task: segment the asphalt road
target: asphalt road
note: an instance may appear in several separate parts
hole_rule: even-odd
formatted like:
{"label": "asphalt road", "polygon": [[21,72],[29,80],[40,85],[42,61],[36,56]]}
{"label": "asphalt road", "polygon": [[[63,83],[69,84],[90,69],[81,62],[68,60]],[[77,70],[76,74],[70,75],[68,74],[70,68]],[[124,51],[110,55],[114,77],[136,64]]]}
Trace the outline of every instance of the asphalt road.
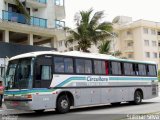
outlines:
{"label": "asphalt road", "polygon": [[[144,102],[140,105],[131,105],[127,103],[122,103],[121,105],[117,106],[106,105],[94,107],[84,108],[73,109],[69,112],[71,113],[63,114],[57,114],[54,110],[52,111],[47,111],[43,113],[39,114],[32,112],[28,113],[25,111],[16,111],[10,110],[0,111],[1,114],[3,114],[2,119],[7,120],[3,118],[13,118],[10,120],[123,120],[121,119],[131,120],[132,115],[134,117],[136,117],[132,114],[144,114],[151,115],[156,114],[159,116],[139,116],[141,117],[152,118],[150,120],[154,119],[152,117],[156,118],[159,120],[160,118],[160,97],[158,97],[153,99],[142,101]],[[129,117],[131,118],[126,118]],[[136,120],[135,118],[134,120]]]}

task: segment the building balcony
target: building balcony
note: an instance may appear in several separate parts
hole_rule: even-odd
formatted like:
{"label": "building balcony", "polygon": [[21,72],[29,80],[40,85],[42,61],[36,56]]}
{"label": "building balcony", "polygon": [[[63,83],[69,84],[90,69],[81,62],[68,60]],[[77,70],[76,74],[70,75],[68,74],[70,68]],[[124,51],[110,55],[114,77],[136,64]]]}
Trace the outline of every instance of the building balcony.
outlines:
{"label": "building balcony", "polygon": [[[23,3],[26,4],[31,7],[36,8],[42,7],[46,7],[47,1],[48,0],[20,0],[22,3],[23,5]],[[13,0],[4,0],[9,3],[13,3],[15,1]]]}
{"label": "building balcony", "polygon": [[48,0],[26,0],[26,4],[29,6],[34,7],[32,8],[37,8],[46,7],[47,1]]}
{"label": "building balcony", "polygon": [[2,19],[6,21],[15,22],[22,24],[28,24],[26,25],[36,26],[40,27],[47,28],[47,19],[40,18],[31,16],[31,18],[29,19],[26,18],[24,14],[16,13],[14,12],[2,11],[3,15],[2,13]]}
{"label": "building balcony", "polygon": [[125,48],[125,52],[128,52],[126,53],[130,52],[134,52],[134,47],[132,46],[128,46],[126,47]]}
{"label": "building balcony", "polygon": [[64,0],[55,0],[55,12],[56,10],[55,14],[55,18],[61,20],[65,18],[65,13]]}

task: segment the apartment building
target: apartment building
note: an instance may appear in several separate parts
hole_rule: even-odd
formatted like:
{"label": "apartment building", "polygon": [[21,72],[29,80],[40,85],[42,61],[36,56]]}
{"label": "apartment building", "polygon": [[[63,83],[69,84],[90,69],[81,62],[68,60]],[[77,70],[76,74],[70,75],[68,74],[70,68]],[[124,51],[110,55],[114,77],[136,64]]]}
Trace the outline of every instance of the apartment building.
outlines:
{"label": "apartment building", "polygon": [[[122,54],[121,57],[129,59],[132,59],[146,61],[154,61],[159,64],[159,69],[160,67],[160,22],[157,22],[145,20],[132,21],[132,19],[131,17],[123,16],[117,16],[119,17],[114,18],[118,20],[118,23],[114,24],[113,29],[114,27],[114,31],[118,36],[109,38],[112,42],[111,43],[111,52],[117,51],[117,50],[121,51]],[[64,41],[60,41],[59,43],[59,47],[61,47],[63,51],[77,50],[77,43],[75,43],[71,45],[68,47],[64,47]],[[92,52],[98,52],[97,46],[93,45],[92,46],[89,50]]]}
{"label": "apartment building", "polygon": [[122,52],[122,56],[128,58],[128,59],[132,59],[146,61],[154,61],[159,64],[160,64],[160,58],[159,60],[160,52],[160,23],[151,21],[144,20],[132,21],[132,18],[123,16],[120,16],[119,19],[120,20],[117,25],[116,23],[114,26],[114,32],[115,30],[118,34],[118,36],[116,39],[116,49],[121,51]]}
{"label": "apartment building", "polygon": [[31,17],[29,21],[26,20],[25,16],[21,13],[17,7],[14,2],[14,0],[1,0],[0,3],[0,40],[5,42],[22,44],[37,45],[42,45],[50,42],[50,46],[57,48],[56,40],[61,40],[65,38],[65,34],[63,30],[61,28],[65,25],[64,21],[62,21],[65,17],[65,13],[64,0],[21,0]]}
{"label": "apartment building", "polygon": [[[25,15],[19,10],[16,4],[15,0],[0,0],[0,44],[3,43],[13,44],[14,45],[12,49],[6,48],[4,53],[0,47],[0,66],[2,66],[6,64],[6,60],[4,57],[6,52],[6,56],[11,55],[10,53],[16,53],[13,55],[17,54],[17,50],[16,49],[22,48],[22,46],[16,46],[19,45],[23,45],[23,48],[23,49],[27,48],[25,51],[31,50],[31,47],[28,47],[24,45],[28,45],[33,47],[40,46],[55,48],[57,48],[57,44],[59,40],[64,40],[66,36],[64,30],[62,29],[65,25],[64,18],[65,20],[65,1],[63,0],[20,0],[21,4],[25,7],[28,12],[30,16],[30,19],[26,19]],[[37,48],[33,50],[41,50],[44,48],[37,49]],[[20,49],[19,51],[23,51],[25,50]],[[7,45],[5,44],[5,46],[9,46]]]}

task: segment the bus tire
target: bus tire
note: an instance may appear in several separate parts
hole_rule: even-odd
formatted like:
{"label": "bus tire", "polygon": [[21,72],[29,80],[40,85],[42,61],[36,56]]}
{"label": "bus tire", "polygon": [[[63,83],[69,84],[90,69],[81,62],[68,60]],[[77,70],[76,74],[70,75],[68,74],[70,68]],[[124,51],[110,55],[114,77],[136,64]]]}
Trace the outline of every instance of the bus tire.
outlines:
{"label": "bus tire", "polygon": [[133,104],[137,105],[141,104],[142,100],[142,95],[141,91],[137,90],[136,92],[135,90],[134,97],[134,101],[132,102]]}
{"label": "bus tire", "polygon": [[69,112],[71,104],[69,99],[67,95],[63,95],[59,96],[57,101],[56,108],[56,112],[61,114]]}

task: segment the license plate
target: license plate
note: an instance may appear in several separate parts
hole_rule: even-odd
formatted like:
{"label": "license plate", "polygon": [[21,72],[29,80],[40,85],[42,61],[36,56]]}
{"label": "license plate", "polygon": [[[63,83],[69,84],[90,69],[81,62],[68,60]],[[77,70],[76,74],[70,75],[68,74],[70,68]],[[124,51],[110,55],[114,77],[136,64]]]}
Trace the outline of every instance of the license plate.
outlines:
{"label": "license plate", "polygon": [[12,103],[13,106],[18,106],[19,104],[20,103],[15,101],[13,102]]}

